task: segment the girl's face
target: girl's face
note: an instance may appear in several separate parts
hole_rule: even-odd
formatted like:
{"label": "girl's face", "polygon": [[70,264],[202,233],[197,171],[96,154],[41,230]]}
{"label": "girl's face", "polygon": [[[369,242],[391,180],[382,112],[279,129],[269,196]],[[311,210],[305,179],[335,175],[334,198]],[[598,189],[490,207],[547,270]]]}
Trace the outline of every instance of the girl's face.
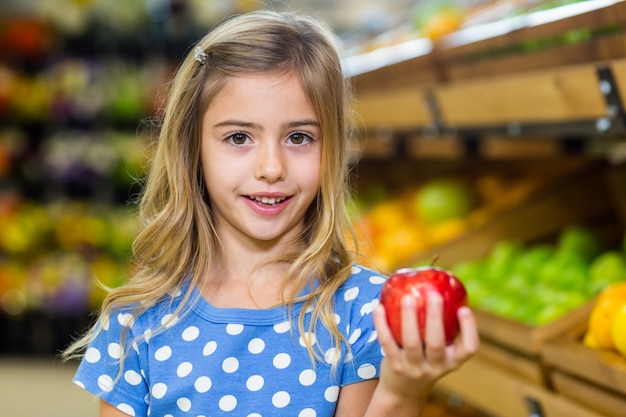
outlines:
{"label": "girl's face", "polygon": [[219,237],[223,241],[228,238],[252,240],[259,244],[272,244],[293,240],[303,229],[305,213],[317,194],[319,186],[321,157],[321,130],[314,111],[297,76],[292,73],[232,77],[212,101],[203,117],[201,157],[204,177]]}

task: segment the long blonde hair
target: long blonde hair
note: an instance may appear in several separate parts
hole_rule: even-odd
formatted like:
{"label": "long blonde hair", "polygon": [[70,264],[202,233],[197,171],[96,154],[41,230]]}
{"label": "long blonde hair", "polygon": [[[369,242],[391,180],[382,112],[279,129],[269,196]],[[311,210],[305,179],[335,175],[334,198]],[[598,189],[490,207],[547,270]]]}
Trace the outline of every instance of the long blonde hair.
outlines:
{"label": "long blonde hair", "polygon": [[[290,309],[295,301],[305,302],[297,321],[299,332],[315,331],[318,321],[330,331],[335,348],[347,345],[333,318],[333,295],[350,275],[354,258],[346,243],[346,231],[351,229],[345,205],[348,179],[348,146],[351,130],[348,115],[351,97],[349,82],[343,75],[337,39],[329,28],[314,19],[287,13],[263,11],[238,16],[228,19],[198,42],[197,46],[208,55],[203,65],[190,53],[181,64],[172,84],[159,135],[139,205],[139,212],[142,228],[132,246],[137,272],[126,284],[110,291],[103,303],[100,314],[105,317],[115,308],[133,306],[133,315],[139,316],[169,294],[179,291],[187,281],[190,289],[199,284],[213,263],[218,241],[203,179],[200,155],[201,120],[209,104],[229,78],[247,74],[270,74],[292,72],[299,77],[317,115],[322,131],[321,179],[318,194],[305,216],[305,226],[301,237],[307,249],[272,261],[288,263],[289,267],[285,280],[293,282],[293,289],[285,303]],[[81,353],[98,330],[95,325],[82,339],[78,340],[63,353],[69,358]],[[310,340],[304,338],[312,359],[321,357]],[[310,293],[303,299],[297,299],[297,289],[309,285]],[[307,310],[313,310],[309,328],[305,329],[304,315]]]}

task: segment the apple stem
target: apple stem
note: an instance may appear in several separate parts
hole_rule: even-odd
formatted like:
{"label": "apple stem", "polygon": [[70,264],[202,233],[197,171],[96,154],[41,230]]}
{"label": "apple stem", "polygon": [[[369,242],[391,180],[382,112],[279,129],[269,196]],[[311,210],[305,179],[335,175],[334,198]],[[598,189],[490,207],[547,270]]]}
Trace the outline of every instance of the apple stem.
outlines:
{"label": "apple stem", "polygon": [[436,263],[438,260],[439,256],[436,254],[434,254],[431,263],[431,267],[434,267]]}

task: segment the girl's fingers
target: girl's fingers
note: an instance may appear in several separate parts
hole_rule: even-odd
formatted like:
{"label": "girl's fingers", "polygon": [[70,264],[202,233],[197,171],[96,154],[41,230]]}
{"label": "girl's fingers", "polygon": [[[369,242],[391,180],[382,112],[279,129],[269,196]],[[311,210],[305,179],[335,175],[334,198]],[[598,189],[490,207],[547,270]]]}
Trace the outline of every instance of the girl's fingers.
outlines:
{"label": "girl's fingers", "polygon": [[416,302],[412,295],[406,295],[402,298],[401,313],[402,345],[406,349],[414,349],[418,348],[421,352],[422,342],[418,325],[418,320],[416,312]]}
{"label": "girl's fingers", "polygon": [[386,356],[395,355],[399,349],[387,323],[385,308],[380,303],[373,312],[373,317],[374,323],[377,333],[378,340]]}
{"label": "girl's fingers", "polygon": [[433,291],[428,293],[426,313],[426,330],[425,345],[426,357],[430,363],[443,363],[446,359],[446,351],[445,332],[443,322],[443,297],[438,293]]}
{"label": "girl's fingers", "polygon": [[460,345],[463,350],[457,354],[461,355],[459,359],[465,359],[477,352],[480,345],[480,341],[476,321],[471,309],[467,307],[462,307],[458,310],[457,315],[460,325],[460,334],[461,332]]}

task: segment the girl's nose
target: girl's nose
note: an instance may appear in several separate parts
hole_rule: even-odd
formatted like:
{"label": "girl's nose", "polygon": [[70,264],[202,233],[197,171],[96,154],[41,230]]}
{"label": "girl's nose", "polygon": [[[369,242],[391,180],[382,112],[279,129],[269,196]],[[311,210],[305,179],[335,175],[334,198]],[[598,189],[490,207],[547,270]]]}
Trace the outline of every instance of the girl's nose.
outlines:
{"label": "girl's nose", "polygon": [[264,141],[259,147],[256,159],[255,175],[257,179],[262,179],[269,182],[276,182],[284,179],[286,174],[286,165],[284,152],[280,145],[271,141]]}

